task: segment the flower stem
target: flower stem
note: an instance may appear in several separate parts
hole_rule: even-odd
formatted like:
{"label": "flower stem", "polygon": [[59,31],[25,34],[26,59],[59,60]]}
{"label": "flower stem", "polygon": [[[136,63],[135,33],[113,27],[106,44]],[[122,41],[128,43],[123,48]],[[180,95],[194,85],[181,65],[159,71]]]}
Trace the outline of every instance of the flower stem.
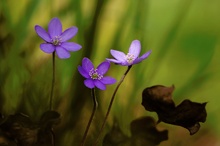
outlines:
{"label": "flower stem", "polygon": [[55,135],[52,128],[51,130],[50,128],[51,138],[51,142],[52,146],[55,146]]}
{"label": "flower stem", "polygon": [[94,106],[93,104],[93,110],[91,116],[87,125],[86,130],[83,137],[81,144],[81,146],[84,146],[87,135],[91,124],[97,108],[98,107],[98,103],[95,95],[95,89],[93,88],[91,89],[93,101]]}
{"label": "flower stem", "polygon": [[105,117],[104,120],[104,121],[100,130],[97,138],[93,146],[97,146],[98,143],[102,132],[107,121],[107,119],[109,115],[113,102],[115,98],[115,96],[120,86],[125,78],[127,74],[131,68],[133,66],[128,66],[127,70],[126,71],[119,82],[114,92],[113,93],[109,106]]}
{"label": "flower stem", "polygon": [[52,84],[50,97],[49,106],[49,110],[52,110],[53,98],[54,87],[55,81],[55,50],[52,54],[52,67],[53,65],[52,70]]}

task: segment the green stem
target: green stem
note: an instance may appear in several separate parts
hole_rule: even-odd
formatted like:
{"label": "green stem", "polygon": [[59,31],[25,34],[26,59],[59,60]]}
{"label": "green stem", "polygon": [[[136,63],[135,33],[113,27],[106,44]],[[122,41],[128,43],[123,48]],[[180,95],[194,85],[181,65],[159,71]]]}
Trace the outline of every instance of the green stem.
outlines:
{"label": "green stem", "polygon": [[104,120],[104,121],[100,130],[97,138],[93,146],[97,146],[98,143],[102,132],[106,123],[111,109],[113,102],[115,98],[115,96],[120,86],[125,78],[127,74],[131,68],[133,66],[128,66],[127,70],[126,71],[119,82],[114,92],[113,93],[109,106],[105,117]]}
{"label": "green stem", "polygon": [[55,81],[55,50],[52,54],[52,67],[53,65],[52,74],[52,84],[50,97],[49,106],[49,110],[52,110],[53,98],[54,87]]}
{"label": "green stem", "polygon": [[95,104],[93,106],[93,110],[91,116],[87,125],[86,130],[83,137],[81,144],[81,146],[84,146],[85,145],[85,141],[90,127],[94,116],[97,108],[98,107],[98,103],[95,95],[95,90],[93,87],[91,91],[92,91],[93,104]]}

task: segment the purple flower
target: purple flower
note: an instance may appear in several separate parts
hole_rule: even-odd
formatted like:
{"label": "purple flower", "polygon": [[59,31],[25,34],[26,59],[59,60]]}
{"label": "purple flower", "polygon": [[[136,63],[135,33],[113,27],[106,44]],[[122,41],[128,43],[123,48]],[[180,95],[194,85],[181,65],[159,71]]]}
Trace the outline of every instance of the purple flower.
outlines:
{"label": "purple flower", "polygon": [[64,59],[71,57],[69,51],[79,51],[77,50],[81,49],[81,45],[77,44],[73,42],[66,42],[76,35],[78,28],[73,26],[63,32],[62,31],[62,25],[59,19],[57,18],[53,18],[50,22],[48,28],[48,32],[44,31],[46,30],[41,27],[42,26],[36,25],[35,28],[36,33],[46,42],[40,45],[41,50],[46,53],[52,53],[55,51],[59,58]]}
{"label": "purple flower", "polygon": [[139,56],[141,49],[141,45],[139,40],[136,40],[132,41],[131,45],[130,45],[128,54],[126,56],[123,52],[115,50],[112,50],[110,51],[111,55],[116,59],[108,59],[107,57],[107,60],[123,66],[131,66],[131,65],[139,63],[145,59],[151,54],[151,50],[147,52],[140,57]]}
{"label": "purple flower", "polygon": [[106,61],[102,62],[97,68],[94,68],[94,66],[91,61],[87,58],[83,58],[82,62],[82,66],[78,66],[78,70],[81,75],[87,79],[84,81],[85,86],[91,89],[95,87],[100,88],[98,89],[105,90],[106,88],[106,86],[104,85],[113,84],[117,81],[113,78],[108,76],[104,77],[104,75],[108,70],[110,66],[110,62]]}

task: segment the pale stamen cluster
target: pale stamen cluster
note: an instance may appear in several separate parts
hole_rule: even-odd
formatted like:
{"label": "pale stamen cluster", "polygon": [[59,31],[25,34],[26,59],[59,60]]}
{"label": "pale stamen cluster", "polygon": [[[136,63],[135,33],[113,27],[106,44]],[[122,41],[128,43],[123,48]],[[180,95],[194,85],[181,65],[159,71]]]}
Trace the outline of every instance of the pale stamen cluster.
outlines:
{"label": "pale stamen cluster", "polygon": [[103,77],[104,76],[100,74],[96,71],[98,70],[93,68],[89,71],[89,75],[92,79],[96,79],[101,80]]}
{"label": "pale stamen cluster", "polygon": [[132,54],[128,53],[126,56],[126,59],[129,64],[132,64],[135,58],[136,57]]}
{"label": "pale stamen cluster", "polygon": [[52,44],[56,46],[59,45],[61,45],[62,38],[59,36],[55,36],[52,40]]}

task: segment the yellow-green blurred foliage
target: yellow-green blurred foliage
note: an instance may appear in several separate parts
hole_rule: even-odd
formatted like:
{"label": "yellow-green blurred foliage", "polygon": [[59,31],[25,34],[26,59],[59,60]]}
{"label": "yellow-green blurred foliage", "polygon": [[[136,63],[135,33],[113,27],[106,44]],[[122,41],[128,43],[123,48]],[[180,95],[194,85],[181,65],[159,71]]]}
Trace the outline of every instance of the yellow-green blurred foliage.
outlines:
{"label": "yellow-green blurred foliage", "polygon": [[[58,17],[61,21],[64,29],[75,25],[79,29],[77,34],[71,41],[77,42],[83,46],[80,51],[71,53],[71,59],[61,60],[56,56],[56,76],[54,108],[62,115],[62,122],[54,129],[57,136],[57,145],[64,146],[76,145],[80,142],[92,109],[92,99],[90,95],[90,90],[83,85],[83,78],[79,75],[77,68],[84,56],[88,57],[97,65],[110,55],[110,49],[127,52],[132,40],[137,39],[141,41],[142,47],[141,55],[147,51],[152,50],[150,57],[139,64],[133,66],[118,92],[103,135],[111,128],[114,117],[118,120],[120,126],[129,136],[129,125],[132,120],[145,115],[149,115],[157,118],[156,114],[145,111],[141,104],[141,94],[143,89],[150,86],[159,84],[167,86],[175,84],[174,101],[178,104],[185,98],[198,102],[208,102],[206,109],[208,114],[207,120],[196,135],[190,136],[187,130],[183,128],[162,123],[158,125],[160,129],[169,129],[169,140],[160,144],[164,146],[176,145],[211,146],[220,145],[219,137],[220,133],[220,105],[220,58],[220,0],[110,0],[21,0],[17,1],[11,0],[0,0],[0,112],[7,115],[21,111],[37,121],[41,114],[48,109],[48,105],[52,78],[52,54],[46,54],[40,50],[39,46],[43,41],[35,34],[34,26],[37,24],[47,29],[49,21],[54,17]],[[99,107],[91,129],[89,133],[88,142],[95,138],[99,129],[114,89],[116,85],[107,86],[107,91],[97,91]],[[111,64],[108,75],[120,80],[127,67]]]}

